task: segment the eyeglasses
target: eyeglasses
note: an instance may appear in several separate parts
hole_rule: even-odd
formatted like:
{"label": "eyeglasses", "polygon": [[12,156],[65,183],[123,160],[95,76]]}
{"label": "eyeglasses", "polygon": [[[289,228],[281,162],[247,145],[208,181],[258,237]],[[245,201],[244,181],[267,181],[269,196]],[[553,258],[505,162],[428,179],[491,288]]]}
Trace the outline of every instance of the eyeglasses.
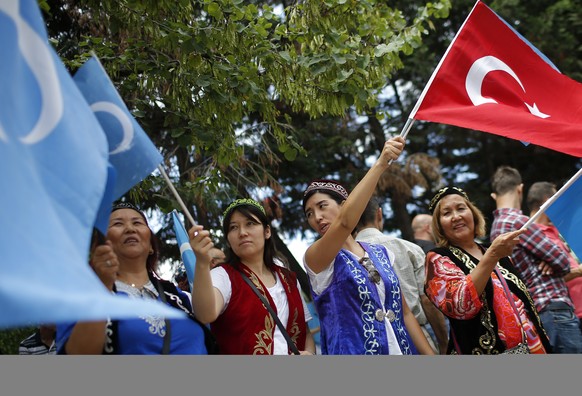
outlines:
{"label": "eyeglasses", "polygon": [[363,257],[359,259],[359,263],[365,268],[368,273],[368,276],[370,280],[374,283],[379,284],[381,279],[380,275],[378,271],[373,264],[369,257]]}

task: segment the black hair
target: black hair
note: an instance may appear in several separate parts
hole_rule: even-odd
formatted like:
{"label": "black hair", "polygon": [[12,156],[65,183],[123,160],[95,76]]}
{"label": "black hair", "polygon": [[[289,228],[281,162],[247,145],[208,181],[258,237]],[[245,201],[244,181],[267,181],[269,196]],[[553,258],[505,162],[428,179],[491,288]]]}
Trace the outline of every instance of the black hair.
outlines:
{"label": "black hair", "polygon": [[[241,204],[227,213],[223,220],[223,234],[225,237],[227,249],[226,250],[226,263],[232,265],[236,265],[242,260],[237,256],[228,242],[228,237],[230,222],[233,214],[238,211],[240,213],[248,219],[254,221],[258,220],[263,226],[265,230],[268,226],[270,229],[270,224],[266,214],[255,205],[247,204]],[[275,265],[275,260],[279,260],[286,265],[286,260],[284,260],[276,248],[273,236],[271,234],[271,237],[265,240],[263,256],[263,261],[268,266]]]}
{"label": "black hair", "polygon": [[111,212],[112,213],[117,210],[122,209],[131,209],[139,213],[144,220],[146,225],[150,231],[150,242],[153,252],[153,253],[148,256],[146,260],[146,267],[148,272],[157,273],[158,263],[160,252],[160,242],[157,236],[149,226],[149,224],[145,215],[138,206],[128,202],[118,202],[113,205]]}

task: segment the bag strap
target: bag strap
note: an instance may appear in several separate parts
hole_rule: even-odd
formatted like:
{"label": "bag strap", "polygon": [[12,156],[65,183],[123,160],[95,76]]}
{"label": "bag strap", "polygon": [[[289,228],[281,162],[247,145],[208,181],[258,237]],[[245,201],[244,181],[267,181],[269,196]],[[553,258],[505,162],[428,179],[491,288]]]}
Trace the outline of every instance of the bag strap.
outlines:
{"label": "bag strap", "polygon": [[294,354],[299,355],[300,353],[297,347],[290,337],[288,333],[270,304],[267,299],[263,296],[251,280],[239,269],[238,271],[241,275],[243,279],[251,288],[258,297],[274,319],[281,332],[285,338],[290,349]]}
{"label": "bag strap", "polygon": [[[527,345],[527,339],[523,328],[523,324],[521,323],[521,319],[516,307],[515,308],[515,303],[513,298],[510,292],[507,284],[504,278],[496,267],[494,270],[497,276],[501,283],[505,293],[520,323],[520,328],[522,335],[522,342]],[[451,332],[453,340],[454,346],[458,354],[460,354],[460,348],[456,340],[453,330],[451,328]]]}
{"label": "bag strap", "polygon": [[[167,355],[170,351],[171,331],[171,327],[170,322],[168,318],[164,318],[166,331],[164,337],[162,350],[162,354]],[[156,284],[158,292],[163,303],[167,305],[167,300],[163,289],[159,280]]]}
{"label": "bag strap", "polygon": [[494,269],[494,270],[503,287],[505,293],[516,315],[520,325],[520,329],[522,334],[522,342],[527,345],[527,340],[521,319],[521,318],[517,309],[515,306],[515,303],[511,293],[505,280],[501,273],[499,272],[497,268]]}

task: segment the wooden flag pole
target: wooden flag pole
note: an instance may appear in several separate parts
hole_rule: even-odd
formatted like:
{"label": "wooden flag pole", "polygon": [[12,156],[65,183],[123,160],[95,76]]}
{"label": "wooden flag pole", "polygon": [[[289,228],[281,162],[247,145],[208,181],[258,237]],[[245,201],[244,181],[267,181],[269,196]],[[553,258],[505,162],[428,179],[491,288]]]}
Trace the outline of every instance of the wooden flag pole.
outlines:
{"label": "wooden flag pole", "polygon": [[158,169],[161,173],[165,180],[168,186],[174,195],[186,216],[187,218],[190,222],[192,226],[196,225],[196,223],[193,218],[182,199],[175,188],[173,184],[162,165],[158,165]]}

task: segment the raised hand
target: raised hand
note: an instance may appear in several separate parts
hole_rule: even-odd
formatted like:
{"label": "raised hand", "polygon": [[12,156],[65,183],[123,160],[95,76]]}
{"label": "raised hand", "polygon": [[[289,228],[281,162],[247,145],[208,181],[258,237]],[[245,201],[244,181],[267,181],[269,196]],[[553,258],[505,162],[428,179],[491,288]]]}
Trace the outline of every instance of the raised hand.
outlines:
{"label": "raised hand", "polygon": [[383,149],[378,160],[384,162],[382,163],[388,164],[393,161],[397,159],[403,150],[405,144],[405,140],[402,136],[397,136],[391,138],[385,142]]}
{"label": "raised hand", "polygon": [[119,270],[119,264],[117,256],[113,250],[112,245],[110,241],[106,241],[104,244],[96,246],[91,255],[90,260],[90,265],[101,281],[109,290],[113,290],[113,286],[117,278],[117,274]]}
{"label": "raised hand", "polygon": [[519,237],[526,229],[521,229],[519,230],[511,231],[500,235],[495,239],[487,251],[490,251],[493,257],[499,259],[503,257],[510,256],[516,244],[519,243]]}
{"label": "raised hand", "polygon": [[196,256],[196,261],[197,265],[209,266],[207,268],[211,268],[212,257],[210,253],[211,248],[215,246],[210,237],[210,233],[208,230],[204,230],[203,226],[199,225],[194,225],[196,226],[191,227],[188,232],[190,240],[190,244]]}

